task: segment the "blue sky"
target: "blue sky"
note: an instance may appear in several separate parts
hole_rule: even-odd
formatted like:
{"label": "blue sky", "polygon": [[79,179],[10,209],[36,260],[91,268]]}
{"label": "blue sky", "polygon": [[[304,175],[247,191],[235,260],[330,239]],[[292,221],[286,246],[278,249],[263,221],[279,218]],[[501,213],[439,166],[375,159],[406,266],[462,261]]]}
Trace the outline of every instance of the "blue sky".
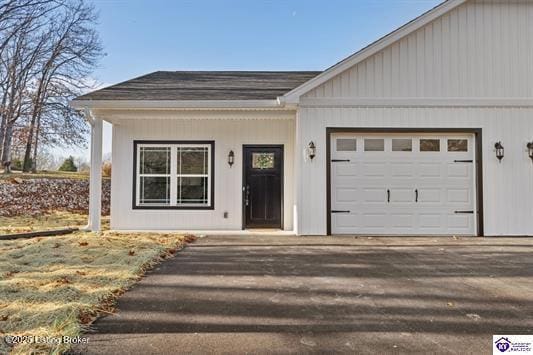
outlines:
{"label": "blue sky", "polygon": [[[99,31],[107,54],[94,74],[95,79],[107,85],[122,81],[157,70],[323,70],[440,3],[438,0],[225,0],[91,0],[100,12]],[[106,127],[104,152],[110,152],[110,129]],[[85,151],[77,151],[72,154],[89,156]]]}

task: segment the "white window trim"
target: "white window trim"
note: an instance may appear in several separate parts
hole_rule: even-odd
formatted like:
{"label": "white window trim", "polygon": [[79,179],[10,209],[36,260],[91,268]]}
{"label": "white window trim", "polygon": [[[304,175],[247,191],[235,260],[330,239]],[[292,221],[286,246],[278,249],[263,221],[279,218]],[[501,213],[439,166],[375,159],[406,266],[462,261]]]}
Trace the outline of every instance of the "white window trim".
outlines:
{"label": "white window trim", "polygon": [[[134,208],[141,209],[213,209],[212,193],[213,183],[213,166],[212,166],[214,150],[214,142],[204,143],[186,142],[166,143],[159,143],[135,142],[136,163],[135,172],[135,203]],[[140,189],[141,183],[141,178],[146,176],[153,177],[170,177],[170,200],[169,204],[144,203],[140,203],[140,199],[141,193]],[[178,177],[207,177],[207,204],[184,203],[178,204]],[[178,148],[207,148],[207,174],[178,174],[177,164]],[[142,148],[170,148],[170,174],[140,174],[141,162],[141,153]]]}

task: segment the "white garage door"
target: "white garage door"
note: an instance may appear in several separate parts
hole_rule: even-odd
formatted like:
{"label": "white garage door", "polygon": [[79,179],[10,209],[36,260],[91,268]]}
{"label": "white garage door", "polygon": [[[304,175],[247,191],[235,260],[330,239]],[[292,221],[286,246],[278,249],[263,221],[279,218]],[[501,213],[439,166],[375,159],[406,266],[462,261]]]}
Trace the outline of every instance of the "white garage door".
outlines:
{"label": "white garage door", "polygon": [[405,134],[362,134],[336,133],[331,135],[331,234],[399,235],[476,235],[475,154],[474,135],[442,134],[425,134],[421,135]]}

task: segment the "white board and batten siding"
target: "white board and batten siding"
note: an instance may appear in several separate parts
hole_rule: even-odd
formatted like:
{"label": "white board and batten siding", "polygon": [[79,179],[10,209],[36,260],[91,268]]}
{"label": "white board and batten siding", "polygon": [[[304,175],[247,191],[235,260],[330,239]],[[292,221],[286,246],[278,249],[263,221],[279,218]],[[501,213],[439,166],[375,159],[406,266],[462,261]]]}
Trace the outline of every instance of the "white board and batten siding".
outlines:
{"label": "white board and batten siding", "polygon": [[[311,162],[299,158],[297,169],[297,222],[299,234],[323,235],[327,233],[326,176],[326,127],[358,128],[434,128],[441,133],[443,129],[472,128],[482,129],[484,234],[488,236],[505,235],[533,235],[533,163],[527,153],[526,144],[533,140],[533,108],[530,103],[533,95],[533,1],[495,0],[471,0],[343,72],[301,97],[297,118],[297,151],[302,152],[310,140],[317,146],[317,157]],[[501,163],[495,157],[494,144],[499,141],[505,146],[505,156]]]}
{"label": "white board and batten siding", "polygon": [[[217,112],[176,113],[174,119],[159,119],[164,115],[155,111],[148,114],[146,118],[123,119],[113,125],[113,139],[112,143],[113,161],[111,203],[111,228],[118,230],[240,230],[242,226],[242,146],[248,144],[283,144],[284,151],[284,230],[293,230],[293,224],[294,138],[294,119],[287,118],[285,113],[276,118],[276,113],[269,114],[252,112],[233,114],[226,112]],[[185,141],[198,140],[213,140],[215,144],[215,208],[211,210],[160,210],[132,209],[133,157],[133,140],[181,140]],[[232,167],[227,164],[230,149],[235,152],[235,162]],[[228,212],[228,218],[224,218],[224,212]]]}

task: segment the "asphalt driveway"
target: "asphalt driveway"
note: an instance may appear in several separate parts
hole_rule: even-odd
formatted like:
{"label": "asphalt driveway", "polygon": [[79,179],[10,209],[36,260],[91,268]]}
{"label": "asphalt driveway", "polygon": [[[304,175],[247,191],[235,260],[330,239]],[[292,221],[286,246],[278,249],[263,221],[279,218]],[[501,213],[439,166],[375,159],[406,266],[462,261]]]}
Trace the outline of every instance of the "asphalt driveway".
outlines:
{"label": "asphalt driveway", "polygon": [[105,317],[94,324],[88,346],[76,349],[84,353],[104,354],[235,353],[454,353],[492,353],[492,334],[533,334],[533,238],[401,238],[249,236],[203,238],[157,268],[120,299],[117,314]]}

